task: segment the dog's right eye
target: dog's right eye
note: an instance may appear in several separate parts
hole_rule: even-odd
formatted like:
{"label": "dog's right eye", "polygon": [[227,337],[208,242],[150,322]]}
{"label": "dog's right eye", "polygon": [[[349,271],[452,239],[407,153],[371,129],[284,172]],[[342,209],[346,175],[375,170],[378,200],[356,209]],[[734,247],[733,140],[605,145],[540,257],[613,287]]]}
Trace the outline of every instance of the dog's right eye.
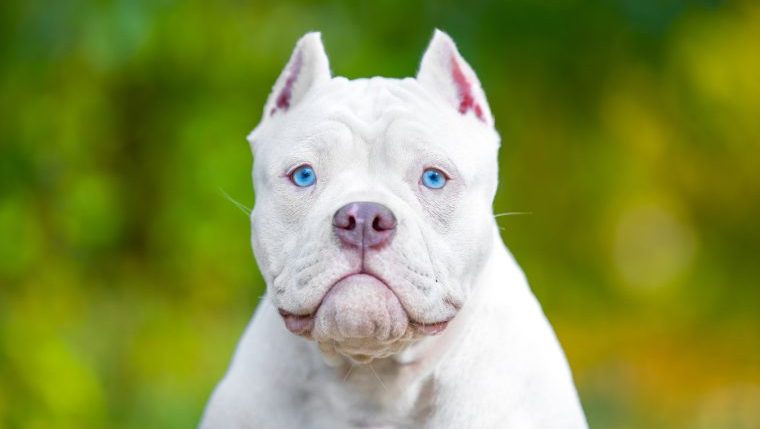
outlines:
{"label": "dog's right eye", "polygon": [[421,179],[422,184],[426,187],[432,189],[441,189],[446,185],[447,179],[446,175],[441,170],[434,168],[427,168],[423,173]]}
{"label": "dog's right eye", "polygon": [[308,187],[313,185],[316,181],[316,175],[314,170],[311,166],[307,165],[302,165],[294,170],[290,175],[290,179],[296,186],[303,187]]}

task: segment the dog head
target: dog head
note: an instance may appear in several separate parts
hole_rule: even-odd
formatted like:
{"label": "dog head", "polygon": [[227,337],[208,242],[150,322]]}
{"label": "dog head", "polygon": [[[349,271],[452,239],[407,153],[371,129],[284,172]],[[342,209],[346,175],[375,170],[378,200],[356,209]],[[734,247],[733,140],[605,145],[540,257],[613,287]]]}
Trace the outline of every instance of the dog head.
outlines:
{"label": "dog head", "polygon": [[316,340],[327,355],[342,355],[356,362],[365,362],[398,352],[412,340],[441,332],[464,304],[491,248],[494,226],[491,207],[497,184],[497,155],[499,140],[487,102],[477,77],[446,34],[437,30],[425,53],[416,78],[397,79],[375,78],[350,80],[332,76],[319,33],[309,33],[301,38],[267,101],[262,120],[248,138],[254,154],[255,206],[251,216],[253,250],[268,287],[268,294],[291,332]]}

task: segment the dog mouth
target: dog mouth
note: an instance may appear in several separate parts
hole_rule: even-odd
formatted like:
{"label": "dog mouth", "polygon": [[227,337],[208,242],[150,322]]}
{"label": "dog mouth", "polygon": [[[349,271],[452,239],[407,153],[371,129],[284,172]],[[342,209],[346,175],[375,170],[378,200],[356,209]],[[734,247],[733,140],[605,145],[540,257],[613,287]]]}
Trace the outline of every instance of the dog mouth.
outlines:
{"label": "dog mouth", "polygon": [[[314,327],[316,311],[306,315],[298,315],[279,308],[278,312],[283,319],[288,330],[296,335],[305,336],[309,336]],[[451,319],[432,323],[419,322],[409,318],[408,324],[412,329],[421,334],[431,336],[438,335],[446,329]]]}
{"label": "dog mouth", "polygon": [[306,315],[298,315],[279,308],[278,307],[278,312],[283,319],[288,330],[297,335],[307,335],[313,329],[314,323],[314,313]]}
{"label": "dog mouth", "polygon": [[[374,337],[383,343],[409,329],[414,334],[425,336],[434,336],[444,331],[453,317],[435,322],[423,322],[412,319],[397,295],[383,279],[373,274],[362,271],[345,275],[336,281],[325,294],[314,310],[307,314],[297,314],[278,307],[278,312],[282,318],[287,329],[294,334],[308,338],[329,336],[344,339],[354,339],[364,337]],[[373,325],[373,331],[368,325]]]}

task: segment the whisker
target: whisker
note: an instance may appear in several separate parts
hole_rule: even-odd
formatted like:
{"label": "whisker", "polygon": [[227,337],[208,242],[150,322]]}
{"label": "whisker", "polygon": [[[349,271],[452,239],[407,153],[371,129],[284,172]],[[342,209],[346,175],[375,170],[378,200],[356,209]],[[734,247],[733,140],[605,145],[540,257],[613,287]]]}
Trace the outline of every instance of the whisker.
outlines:
{"label": "whisker", "polygon": [[350,376],[352,371],[354,367],[354,364],[352,363],[351,362],[350,366],[343,379],[344,382],[346,382]]}
{"label": "whisker", "polygon": [[371,363],[368,363],[368,365],[371,371],[380,383],[383,389],[387,392],[388,390],[386,386],[382,380],[372,366]]}
{"label": "whisker", "polygon": [[[500,213],[494,214],[494,218],[498,220],[498,218],[503,217],[509,216],[526,215],[531,215],[534,213],[530,212],[504,212]],[[506,231],[506,228],[505,228],[497,223],[497,225],[501,231]]]}
{"label": "whisker", "polygon": [[499,213],[494,215],[494,218],[497,218],[506,216],[525,215],[531,215],[534,213],[530,212],[502,212],[504,213]]}
{"label": "whisker", "polygon": [[250,216],[251,212],[251,209],[246,206],[233,198],[226,192],[221,188],[219,188],[219,190],[228,201],[229,201],[239,209],[243,212]]}

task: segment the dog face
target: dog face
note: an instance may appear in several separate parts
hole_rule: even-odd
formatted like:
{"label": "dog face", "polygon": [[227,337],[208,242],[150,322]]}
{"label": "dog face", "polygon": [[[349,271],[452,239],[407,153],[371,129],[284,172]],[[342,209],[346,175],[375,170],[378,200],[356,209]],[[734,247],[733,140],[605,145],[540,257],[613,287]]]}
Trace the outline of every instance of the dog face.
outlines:
{"label": "dog face", "polygon": [[249,137],[254,155],[255,206],[251,216],[253,250],[268,287],[268,295],[291,332],[317,340],[326,356],[342,355],[360,363],[394,354],[415,339],[440,332],[463,305],[491,249],[494,225],[491,208],[496,187],[499,138],[479,81],[447,35],[437,31],[423,58],[417,77],[400,80],[380,78],[350,80],[332,76],[319,34],[309,33],[300,40],[266,104],[263,119]]}

